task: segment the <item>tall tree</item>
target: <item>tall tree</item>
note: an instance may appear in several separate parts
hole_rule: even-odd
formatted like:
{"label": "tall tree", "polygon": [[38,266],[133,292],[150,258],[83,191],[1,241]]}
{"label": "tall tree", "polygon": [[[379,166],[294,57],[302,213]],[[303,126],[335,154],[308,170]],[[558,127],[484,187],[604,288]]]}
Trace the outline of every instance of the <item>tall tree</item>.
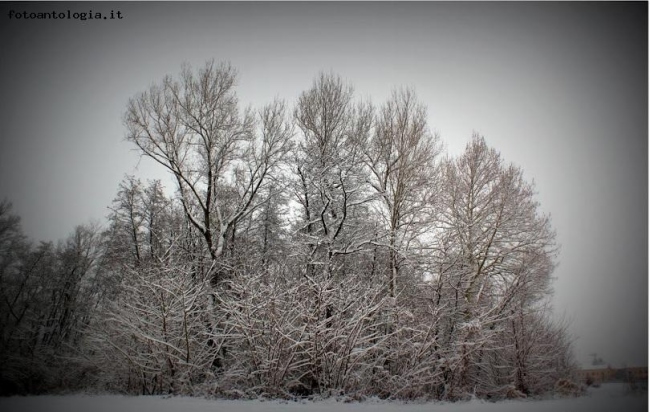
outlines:
{"label": "tall tree", "polygon": [[333,331],[334,303],[332,299],[345,272],[345,256],[359,255],[372,240],[363,224],[363,218],[369,198],[362,162],[361,142],[366,139],[372,124],[372,106],[353,102],[353,89],[337,75],[321,73],[314,82],[311,88],[300,95],[294,115],[297,124],[301,132],[299,142],[294,152],[295,172],[294,194],[299,205],[302,220],[299,231],[306,247],[303,258],[302,276],[308,280],[313,311],[307,316],[311,342],[310,361],[313,366],[308,390],[320,390],[331,371],[327,370],[326,353],[336,351],[326,346],[334,341],[329,338]]}
{"label": "tall tree", "polygon": [[375,129],[364,152],[366,164],[370,171],[370,182],[380,200],[379,210],[386,233],[390,267],[388,289],[391,299],[396,296],[400,268],[404,261],[406,253],[418,236],[427,230],[427,217],[432,215],[431,211],[436,201],[435,197],[438,181],[437,158],[440,152],[439,138],[428,130],[426,107],[418,101],[414,91],[407,89],[394,91],[389,101],[381,107]]}
{"label": "tall tree", "polygon": [[143,154],[155,160],[169,170],[175,178],[181,202],[187,218],[201,234],[212,261],[223,254],[228,235],[243,216],[256,206],[258,191],[277,168],[289,148],[292,130],[286,119],[284,103],[276,101],[264,108],[259,114],[261,132],[256,137],[256,116],[250,108],[240,113],[238,98],[235,92],[236,72],[230,65],[210,62],[196,72],[186,66],[178,80],[168,76],[159,84],[130,100],[125,117],[125,122],[128,130],[127,139],[136,144]]}
{"label": "tall tree", "polygon": [[300,207],[303,219],[302,231],[309,246],[309,275],[313,275],[314,265],[321,265],[329,277],[332,273],[332,260],[335,256],[356,252],[370,240],[358,235],[352,236],[356,229],[352,222],[368,201],[366,180],[362,164],[361,143],[366,139],[372,124],[372,106],[365,104],[354,104],[352,87],[345,84],[338,75],[321,73],[308,91],[301,94],[294,116],[302,134],[294,155],[296,182],[294,192]]}
{"label": "tall tree", "polygon": [[463,154],[457,159],[448,163],[446,171],[443,213],[439,216],[445,230],[439,243],[445,247],[440,249],[437,279],[444,304],[448,309],[443,341],[448,346],[455,345],[458,363],[450,380],[454,389],[466,390],[480,373],[485,354],[496,348],[490,346],[498,328],[522,311],[526,311],[549,294],[550,275],[554,267],[555,248],[555,235],[550,226],[549,218],[539,213],[533,186],[525,181],[520,168],[504,165],[499,153],[488,146],[482,137],[475,135]]}

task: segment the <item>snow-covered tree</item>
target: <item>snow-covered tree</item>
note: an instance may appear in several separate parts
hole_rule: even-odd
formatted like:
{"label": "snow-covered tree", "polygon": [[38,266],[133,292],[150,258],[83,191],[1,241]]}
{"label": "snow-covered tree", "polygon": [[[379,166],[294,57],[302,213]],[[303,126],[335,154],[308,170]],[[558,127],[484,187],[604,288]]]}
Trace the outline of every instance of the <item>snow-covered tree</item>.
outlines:
{"label": "snow-covered tree", "polygon": [[159,181],[145,183],[130,175],[120,183],[105,230],[88,225],[78,227],[65,242],[33,245],[24,236],[7,203],[0,203],[0,382],[12,392],[33,392],[81,384],[128,393],[158,393],[277,397],[347,395],[355,397],[463,399],[472,396],[498,398],[541,394],[572,374],[575,367],[565,324],[554,322],[549,304],[550,284],[558,250],[549,217],[541,213],[534,188],[520,168],[509,164],[477,134],[458,158],[439,159],[441,142],[428,128],[426,108],[410,89],[397,89],[379,109],[355,99],[352,87],[335,74],[320,73],[291,110],[279,99],[257,111],[240,109],[235,89],[236,72],[230,65],[210,62],[197,71],[186,67],[178,78],[169,77],[130,100],[125,117],[127,139],[169,171],[175,179],[175,197],[167,197]]}
{"label": "snow-covered tree", "polygon": [[[461,156],[447,163],[442,213],[438,217],[443,227],[434,259],[438,268],[434,281],[437,285],[437,302],[447,307],[441,331],[442,342],[450,354],[444,357],[453,362],[446,370],[447,390],[465,392],[495,383],[483,379],[492,352],[506,350],[495,337],[515,317],[530,310],[549,295],[550,276],[554,267],[556,248],[549,218],[540,214],[533,187],[525,181],[520,168],[505,165],[497,151],[488,147],[484,139],[476,134]],[[525,393],[524,386],[518,382],[517,387]]]}
{"label": "snow-covered tree", "polygon": [[[193,394],[195,385],[200,386],[212,372],[212,366],[218,352],[218,346],[223,340],[223,336],[215,336],[207,325],[205,297],[209,290],[208,278],[199,281],[195,278],[190,266],[170,260],[161,260],[157,263],[125,270],[119,296],[104,307],[85,343],[92,350],[91,360],[98,369],[99,381],[108,388],[125,390],[131,393],[153,394],[158,393],[174,393]],[[210,341],[212,345],[206,345],[206,341]]]}
{"label": "snow-covered tree", "polygon": [[101,276],[99,263],[101,238],[98,228],[91,225],[78,226],[68,239],[57,246],[49,242],[34,246],[27,242],[20,229],[18,217],[11,215],[8,203],[0,205],[0,242],[1,248],[0,285],[0,379],[3,389],[10,393],[39,393],[64,386],[73,387],[80,384],[75,356],[91,316],[95,303],[99,298],[97,285]]}
{"label": "snow-covered tree", "polygon": [[352,88],[336,75],[321,73],[314,82],[311,88],[300,95],[294,114],[295,120],[301,132],[293,156],[295,165],[293,191],[301,219],[298,224],[297,237],[303,247],[297,248],[298,270],[309,286],[309,303],[304,314],[310,344],[312,371],[302,380],[308,391],[319,391],[328,386],[329,375],[324,342],[330,342],[336,333],[334,321],[340,308],[333,300],[347,277],[356,275],[348,272],[346,263],[348,259],[357,259],[365,253],[373,237],[366,220],[369,199],[367,181],[362,162],[362,142],[366,140],[372,125],[372,108],[369,104],[355,103]]}
{"label": "snow-covered tree", "polygon": [[165,77],[162,82],[139,94],[129,102],[125,117],[125,123],[128,130],[127,139],[135,144],[143,154],[163,165],[175,177],[180,200],[187,219],[203,237],[206,249],[213,262],[224,253],[229,235],[235,229],[237,222],[258,205],[257,194],[277,169],[290,147],[292,128],[288,122],[283,102],[276,101],[263,108],[257,116],[250,108],[241,112],[235,89],[237,76],[234,68],[227,64],[208,63],[196,72],[186,66],[179,79]]}
{"label": "snow-covered tree", "polygon": [[426,107],[418,102],[414,91],[406,89],[393,92],[389,101],[382,106],[374,130],[364,149],[364,160],[369,170],[369,181],[379,200],[377,208],[383,227],[382,234],[378,241],[386,246],[388,250],[390,268],[388,286],[389,297],[394,298],[398,292],[398,281],[400,268],[408,260],[407,256],[409,249],[416,247],[417,238],[429,229],[428,217],[432,215],[432,210],[435,204],[439,177],[437,162],[440,146],[438,137],[432,134],[428,128]]}

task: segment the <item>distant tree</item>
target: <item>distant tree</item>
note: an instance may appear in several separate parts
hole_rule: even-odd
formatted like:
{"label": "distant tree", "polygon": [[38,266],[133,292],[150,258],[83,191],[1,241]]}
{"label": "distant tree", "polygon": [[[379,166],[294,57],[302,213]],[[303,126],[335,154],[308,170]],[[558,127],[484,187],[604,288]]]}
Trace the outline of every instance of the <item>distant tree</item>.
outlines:
{"label": "distant tree", "polygon": [[605,364],[604,360],[600,357],[599,357],[597,353],[590,354],[591,358],[592,356],[592,365],[596,366],[603,365]]}
{"label": "distant tree", "polygon": [[75,355],[98,299],[99,265],[101,239],[98,227],[91,225],[78,226],[68,239],[56,246],[49,242],[34,246],[27,242],[21,232],[18,218],[10,213],[9,203],[1,203],[0,208],[0,242],[2,246],[0,272],[0,378],[3,390],[9,393],[41,393],[62,387],[80,385]]}
{"label": "distant tree", "polygon": [[[133,176],[126,176],[119,186],[117,196],[114,200],[109,218],[110,226],[106,235],[108,239],[107,255],[115,263],[122,263],[136,266],[163,256],[168,247],[169,237],[180,230],[174,211],[174,204],[165,196],[160,180],[150,181],[147,186]],[[131,256],[128,260],[124,261],[127,256]]]}

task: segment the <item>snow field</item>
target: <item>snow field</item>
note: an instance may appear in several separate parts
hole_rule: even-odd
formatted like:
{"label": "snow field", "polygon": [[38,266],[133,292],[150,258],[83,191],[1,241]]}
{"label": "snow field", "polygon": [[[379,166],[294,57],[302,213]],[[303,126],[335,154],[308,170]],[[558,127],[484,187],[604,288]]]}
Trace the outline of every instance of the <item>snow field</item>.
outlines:
{"label": "snow field", "polygon": [[588,395],[578,398],[551,399],[538,401],[530,400],[507,401],[492,403],[478,400],[454,403],[408,403],[373,400],[362,403],[345,403],[331,399],[315,402],[308,401],[292,402],[255,400],[251,401],[218,400],[184,397],[143,396],[139,397],[112,395],[103,395],[97,396],[84,394],[61,396],[40,396],[0,398],[0,412],[177,412],[333,412],[337,411],[362,412],[517,412],[635,412],[648,410],[648,393],[636,394],[627,394],[625,384],[604,384],[599,388],[590,388]]}

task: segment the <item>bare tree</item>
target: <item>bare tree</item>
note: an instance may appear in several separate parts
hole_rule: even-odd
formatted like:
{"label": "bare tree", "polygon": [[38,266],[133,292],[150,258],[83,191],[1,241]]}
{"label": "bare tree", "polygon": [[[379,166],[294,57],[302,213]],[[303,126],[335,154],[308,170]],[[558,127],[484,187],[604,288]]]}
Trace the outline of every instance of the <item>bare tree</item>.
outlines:
{"label": "bare tree", "polygon": [[257,205],[256,195],[277,167],[290,147],[292,129],[286,118],[284,104],[278,100],[260,111],[261,135],[256,137],[256,116],[249,108],[240,114],[238,98],[235,92],[236,72],[230,65],[209,62],[196,73],[186,66],[178,81],[168,76],[158,85],[130,100],[125,117],[125,122],[128,129],[127,139],[136,144],[142,153],[160,163],[174,175],[183,208],[188,219],[204,238],[207,249],[212,260],[222,255],[229,234],[244,215]]}
{"label": "bare tree", "polygon": [[[359,255],[372,240],[362,221],[369,197],[362,162],[361,142],[365,140],[372,124],[372,107],[368,105],[353,103],[353,88],[345,84],[341,78],[333,74],[321,73],[308,91],[301,94],[294,115],[301,132],[301,138],[294,152],[295,172],[294,191],[295,199],[299,204],[302,220],[298,231],[305,245],[303,259],[305,264],[302,274],[310,283],[312,303],[309,325],[312,347],[312,369],[308,391],[319,390],[325,378],[324,344],[333,325],[334,305],[330,298],[335,291],[345,272],[345,256]],[[317,326],[325,319],[324,329]]]}
{"label": "bare tree", "polygon": [[[168,239],[174,230],[179,231],[178,227],[174,228],[176,217],[174,213],[174,204],[164,195],[161,181],[155,180],[144,184],[133,176],[126,176],[119,186],[117,195],[113,202],[109,219],[111,223],[106,234],[108,243],[106,253],[112,263],[127,263],[134,266],[143,264],[147,261],[154,260],[163,255]],[[130,260],[124,261],[130,254]]]}
{"label": "bare tree", "polygon": [[[296,181],[294,192],[304,219],[301,232],[305,234],[310,250],[311,270],[314,260],[325,266],[325,271],[331,275],[331,259],[335,256],[357,252],[369,239],[361,239],[358,233],[350,236],[356,230],[353,221],[368,201],[364,172],[361,166],[361,143],[369,133],[372,122],[372,106],[353,103],[353,87],[345,85],[341,78],[332,74],[321,73],[310,89],[301,95],[294,116],[303,136],[294,154]],[[324,256],[317,255],[324,252]]]}
{"label": "bare tree", "polygon": [[518,167],[504,165],[497,151],[488,147],[484,139],[475,134],[462,156],[447,165],[443,214],[439,217],[445,229],[441,242],[445,247],[439,249],[440,269],[437,275],[443,304],[449,309],[443,334],[447,347],[455,347],[454,355],[457,365],[450,369],[448,378],[453,387],[465,392],[472,384],[471,380],[485,372],[482,368],[489,353],[505,349],[491,346],[500,326],[530,309],[549,294],[550,275],[553,269],[556,250],[555,235],[550,226],[549,218],[539,213],[533,186],[524,181],[522,172]]}
{"label": "bare tree", "polygon": [[[569,376],[573,366],[565,326],[551,321],[547,304],[557,248],[549,217],[540,213],[533,185],[525,181],[522,169],[508,164],[477,134],[460,157],[439,161],[440,139],[428,130],[426,109],[411,90],[397,90],[379,110],[355,100],[352,88],[337,75],[321,73],[298,100],[291,119],[283,102],[276,101],[257,112],[239,110],[234,87],[236,76],[231,66],[209,63],[196,73],[186,68],[179,79],[168,77],[131,101],[125,117],[130,139],[145,154],[165,166],[176,178],[177,198],[166,199],[158,181],[144,185],[134,178],[124,181],[116,198],[104,260],[116,282],[109,299],[98,299],[96,316],[90,318],[91,333],[86,333],[87,354],[106,387],[142,393],[212,394],[230,396],[292,396],[345,394],[364,397],[463,399],[473,395],[492,398],[533,395],[552,389],[557,379]],[[71,301],[82,301],[86,288],[71,275],[85,272],[62,270],[59,278],[82,288],[47,289],[56,298],[50,300],[31,285],[15,307],[19,313],[30,298],[52,311],[50,329],[21,328],[21,334],[68,343],[59,337],[69,333],[65,291],[79,291]],[[1,296],[7,301],[31,279],[29,246],[24,257],[0,262]],[[45,253],[59,268],[72,254]],[[86,323],[85,311],[76,310],[74,324]],[[28,312],[26,319],[36,319],[50,312]],[[0,212],[0,251],[4,259],[2,221]],[[5,308],[1,319],[15,319]]]}
{"label": "bare tree", "polygon": [[216,338],[223,342],[223,335],[215,338],[205,326],[208,315],[205,296],[210,291],[208,280],[197,281],[188,263],[174,259],[161,259],[155,264],[142,265],[134,268],[126,268],[119,295],[108,304],[102,307],[85,340],[89,361],[102,371],[99,382],[107,388],[121,387],[131,393],[151,394],[170,393],[192,394],[194,385],[201,385],[212,372],[212,366],[220,347],[205,344],[206,340]]}
{"label": "bare tree", "polygon": [[440,152],[439,139],[437,135],[432,135],[428,128],[426,108],[418,101],[413,90],[403,89],[393,92],[390,100],[382,106],[376,126],[368,145],[364,151],[365,162],[371,172],[370,181],[381,202],[379,209],[387,234],[387,244],[389,255],[390,275],[388,291],[391,298],[396,296],[400,265],[405,261],[405,254],[416,238],[427,230],[427,217],[432,215],[431,211],[436,201],[435,196],[438,182],[437,159]]}
{"label": "bare tree", "polygon": [[34,247],[23,238],[16,216],[11,216],[7,203],[0,206],[0,243],[2,247],[0,274],[0,382],[4,391],[23,393],[38,393],[61,387],[61,382],[67,382],[70,386],[78,384],[76,365],[73,360],[97,299],[95,286],[99,274],[98,263],[101,240],[98,228],[92,225],[78,226],[65,242],[55,246],[50,242],[42,242]]}

